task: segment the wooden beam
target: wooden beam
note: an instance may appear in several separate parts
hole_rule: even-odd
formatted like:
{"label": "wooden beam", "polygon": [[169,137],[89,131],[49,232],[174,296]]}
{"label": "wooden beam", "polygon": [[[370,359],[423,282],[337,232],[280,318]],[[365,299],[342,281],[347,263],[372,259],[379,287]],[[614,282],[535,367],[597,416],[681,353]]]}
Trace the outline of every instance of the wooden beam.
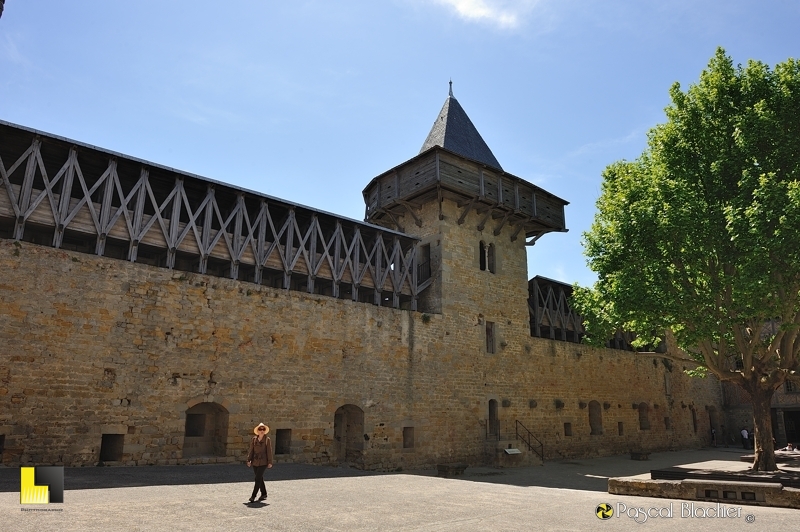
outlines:
{"label": "wooden beam", "polygon": [[517,222],[516,226],[517,226],[515,231],[514,232],[511,236],[511,240],[512,242],[516,241],[518,235],[522,230],[527,222],[526,220],[521,220]]}
{"label": "wooden beam", "polygon": [[511,213],[510,211],[507,211],[499,225],[497,226],[493,232],[493,236],[498,236],[501,232],[502,228],[505,224],[507,220]]}
{"label": "wooden beam", "polygon": [[462,225],[468,213],[471,209],[474,204],[478,199],[478,197],[473,197],[467,204],[462,213],[457,221],[457,225]]}
{"label": "wooden beam", "polygon": [[503,204],[503,191],[502,178],[502,174],[497,175],[497,190],[498,196],[497,203],[501,205]]}
{"label": "wooden beam", "polygon": [[39,137],[37,135],[34,139],[28,155],[23,182],[19,196],[17,214],[13,236],[14,240],[22,240],[24,232],[25,218],[24,214],[27,210],[30,200],[33,183],[35,178],[36,162],[35,154],[38,150],[40,145]]}
{"label": "wooden beam", "polygon": [[53,246],[60,249],[63,240],[65,225],[65,220],[69,211],[72,187],[75,173],[74,166],[77,155],[76,148],[73,146],[70,150],[67,162],[67,169],[63,179],[59,199],[58,211],[55,217],[56,228],[54,235]]}
{"label": "wooden beam", "polygon": [[406,232],[403,226],[399,223],[393,214],[390,210],[385,210],[384,213],[389,217],[396,227],[398,231],[402,232]]}
{"label": "wooden beam", "polygon": [[492,214],[492,210],[491,209],[487,209],[485,215],[478,225],[477,228],[478,231],[482,231],[485,227],[485,225],[489,218]]}
{"label": "wooden beam", "polygon": [[[128,260],[132,262],[136,261],[138,253],[138,248],[142,235],[143,216],[146,198],[146,190],[149,177],[149,171],[143,166],[140,171],[140,177],[137,184],[138,188],[138,192],[136,198],[135,209],[133,217],[133,236],[129,246]],[[203,270],[201,273],[205,273]]]}
{"label": "wooden beam", "polygon": [[99,229],[96,241],[96,245],[95,254],[102,256],[104,252],[108,227],[112,205],[112,201],[116,174],[116,160],[112,157],[109,161],[108,173],[103,186],[103,191],[99,216]]}
{"label": "wooden beam", "polygon": [[423,223],[421,219],[413,212],[414,206],[408,202],[400,200],[398,200],[398,203],[404,206],[409,214],[411,215],[415,222],[418,227],[422,227]]}

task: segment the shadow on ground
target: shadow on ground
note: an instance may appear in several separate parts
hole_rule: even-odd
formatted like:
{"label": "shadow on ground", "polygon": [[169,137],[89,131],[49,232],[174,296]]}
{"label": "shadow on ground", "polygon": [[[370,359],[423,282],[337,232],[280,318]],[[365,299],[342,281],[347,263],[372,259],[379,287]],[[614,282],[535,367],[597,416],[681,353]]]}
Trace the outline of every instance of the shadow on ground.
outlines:
{"label": "shadow on ground", "polygon": [[[652,470],[714,460],[739,462],[742,450],[717,448],[651,453],[648,461],[636,461],[625,455],[587,459],[548,461],[542,466],[511,468],[469,467],[456,481],[465,482],[482,482],[526,487],[533,486],[606,492],[608,478],[647,474]],[[207,465],[102,467],[65,468],[65,490],[171,485],[185,485],[253,482],[253,472],[243,464],[211,464]],[[264,475],[267,481],[352,477],[393,474],[363,471],[347,467],[320,466],[301,464],[278,464]],[[19,468],[0,468],[0,492],[18,492],[20,488]],[[402,474],[436,476],[436,470],[403,471]]]}
{"label": "shadow on ground", "polygon": [[[534,466],[522,468],[495,468],[481,467],[467,468],[464,475],[457,479],[463,481],[482,482],[511,485],[524,487],[533,486],[563,489],[569,489],[608,492],[608,478],[649,474],[651,470],[713,460],[739,462],[741,451],[734,449],[713,448],[693,450],[654,453],[650,453],[650,459],[645,461],[631,460],[629,455],[623,455],[599,458],[552,461],[545,462],[543,466]],[[435,472],[422,471],[413,473],[434,476]]]}
{"label": "shadow on ground", "polygon": [[[104,467],[65,467],[64,476],[65,490],[92,489],[169,485],[184,485],[253,482],[253,471],[242,464],[208,464],[208,465]],[[378,474],[347,467],[317,466],[301,464],[279,464],[266,472],[265,477],[267,481],[366,476]],[[15,467],[0,468],[0,492],[20,492],[20,469]]]}

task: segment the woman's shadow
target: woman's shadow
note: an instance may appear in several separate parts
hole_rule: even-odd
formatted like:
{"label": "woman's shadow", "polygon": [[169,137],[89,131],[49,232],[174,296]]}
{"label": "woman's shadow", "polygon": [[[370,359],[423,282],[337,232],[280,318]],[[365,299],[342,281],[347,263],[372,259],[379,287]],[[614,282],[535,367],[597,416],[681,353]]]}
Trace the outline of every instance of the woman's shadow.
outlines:
{"label": "woman's shadow", "polygon": [[251,508],[262,508],[270,505],[269,504],[269,503],[262,501],[255,501],[251,502],[247,501],[249,502],[244,502],[243,505],[244,505]]}

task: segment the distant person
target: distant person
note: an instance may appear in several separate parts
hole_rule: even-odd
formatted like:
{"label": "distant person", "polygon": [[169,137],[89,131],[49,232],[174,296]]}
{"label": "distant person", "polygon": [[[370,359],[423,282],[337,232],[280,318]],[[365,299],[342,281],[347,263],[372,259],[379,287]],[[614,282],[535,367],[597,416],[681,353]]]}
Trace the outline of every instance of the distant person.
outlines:
{"label": "distant person", "polygon": [[712,443],[714,447],[717,447],[716,431],[713,427],[711,430],[711,435]]}
{"label": "distant person", "polygon": [[781,451],[796,451],[797,449],[796,447],[792,442],[788,443],[786,447],[779,449]]}
{"label": "distant person", "polygon": [[249,500],[250,503],[254,502],[256,495],[260,490],[261,494],[258,500],[260,502],[267,498],[267,492],[263,477],[265,470],[273,467],[272,458],[272,447],[270,438],[266,436],[269,431],[269,427],[261,423],[253,429],[255,435],[252,439],[247,457],[247,467],[254,467],[255,479],[255,483],[252,494]]}
{"label": "distant person", "polygon": [[742,428],[741,432],[743,448],[745,449],[749,449],[749,433],[747,429],[746,428]]}

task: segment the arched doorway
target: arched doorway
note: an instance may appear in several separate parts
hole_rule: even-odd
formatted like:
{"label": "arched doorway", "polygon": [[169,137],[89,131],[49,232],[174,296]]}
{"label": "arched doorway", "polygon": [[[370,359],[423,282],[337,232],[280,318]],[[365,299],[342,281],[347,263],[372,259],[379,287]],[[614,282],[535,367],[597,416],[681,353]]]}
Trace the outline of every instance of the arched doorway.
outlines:
{"label": "arched doorway", "polygon": [[218,403],[208,402],[202,402],[186,410],[186,417],[183,450],[183,457],[212,456],[226,456],[226,444],[228,429],[228,410]]}
{"label": "arched doorway", "polygon": [[337,409],[334,416],[334,439],[336,458],[338,462],[359,465],[363,465],[364,435],[364,413],[362,409],[355,405],[351,404],[346,404]]}
{"label": "arched doorway", "polygon": [[588,410],[590,426],[590,435],[603,435],[603,430],[601,406],[598,401],[592,400],[588,405]]}

